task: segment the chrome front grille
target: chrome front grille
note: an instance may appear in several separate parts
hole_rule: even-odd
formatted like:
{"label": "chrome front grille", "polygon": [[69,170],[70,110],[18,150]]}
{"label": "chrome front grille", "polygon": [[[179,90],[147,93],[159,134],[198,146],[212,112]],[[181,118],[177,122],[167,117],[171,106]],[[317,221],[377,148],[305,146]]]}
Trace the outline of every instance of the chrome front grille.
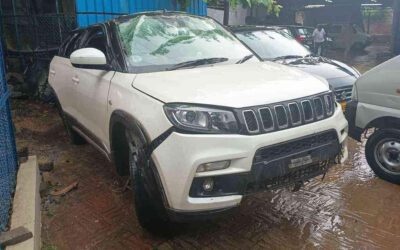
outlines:
{"label": "chrome front grille", "polygon": [[292,124],[297,125],[299,125],[301,122],[301,115],[299,107],[300,106],[296,103],[289,103],[288,108],[289,106],[289,111],[292,122]]}
{"label": "chrome front grille", "polygon": [[327,115],[331,115],[332,114],[334,110],[333,105],[334,105],[332,96],[328,95],[325,95],[324,97],[325,103],[326,113]]}
{"label": "chrome front grille", "polygon": [[254,133],[259,131],[259,128],[255,113],[253,110],[247,110],[243,112],[243,113],[245,120],[247,130],[251,133]]}
{"label": "chrome front grille", "polygon": [[283,128],[287,128],[289,124],[288,115],[284,106],[282,105],[278,105],[274,107],[277,119],[277,123],[278,127],[282,129]]}
{"label": "chrome front grille", "polygon": [[260,108],[259,111],[261,118],[261,119],[263,126],[264,131],[270,131],[274,129],[274,121],[272,113],[270,109],[270,108],[266,107],[268,108]]}
{"label": "chrome front grille", "polygon": [[240,119],[244,124],[244,129],[243,133],[254,134],[260,134],[290,128],[325,119],[333,115],[335,107],[334,99],[332,91],[320,94],[294,100],[293,100],[248,108],[238,110],[239,112]]}
{"label": "chrome front grille", "polygon": [[322,101],[320,97],[316,97],[318,98],[314,98],[313,102],[314,100],[315,113],[318,120],[322,119],[324,116],[324,110]]}
{"label": "chrome front grille", "polygon": [[303,100],[305,101],[301,101],[301,105],[304,117],[304,121],[306,122],[310,122],[312,121],[314,116],[311,101],[309,100]]}
{"label": "chrome front grille", "polygon": [[351,100],[353,86],[349,86],[349,87],[336,88],[334,89],[336,98],[338,102],[346,102]]}

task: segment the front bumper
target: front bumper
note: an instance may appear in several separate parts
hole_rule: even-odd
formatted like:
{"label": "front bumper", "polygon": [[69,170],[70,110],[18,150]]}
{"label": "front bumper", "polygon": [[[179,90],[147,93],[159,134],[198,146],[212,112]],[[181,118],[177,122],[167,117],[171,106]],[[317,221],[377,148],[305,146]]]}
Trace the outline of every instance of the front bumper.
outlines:
{"label": "front bumper", "polygon": [[[252,168],[254,156],[259,149],[284,142],[322,132],[332,130],[336,132],[339,144],[343,145],[343,160],[347,158],[347,122],[342,113],[342,109],[339,106],[332,117],[313,123],[281,131],[265,134],[251,136],[245,135],[213,135],[183,134],[174,132],[162,143],[153,151],[152,158],[157,168],[166,198],[168,209],[177,213],[198,213],[209,210],[218,210],[238,206],[242,200],[243,194],[234,194],[226,196],[194,198],[189,195],[191,186],[194,178],[198,178],[210,176],[221,176],[243,174],[249,173]],[[229,168],[215,171],[196,173],[197,167],[201,164],[223,160],[230,160],[231,164]]]}
{"label": "front bumper", "polygon": [[[319,133],[314,133],[307,136],[261,148],[256,151],[251,168],[250,172],[209,177],[196,177],[192,183],[189,195],[196,198],[203,197],[214,197],[232,195],[247,195],[268,190],[276,189],[308,180],[316,176],[326,173],[341,151],[336,131],[330,130]],[[213,189],[209,191],[205,191],[202,184],[211,180],[213,181]]]}

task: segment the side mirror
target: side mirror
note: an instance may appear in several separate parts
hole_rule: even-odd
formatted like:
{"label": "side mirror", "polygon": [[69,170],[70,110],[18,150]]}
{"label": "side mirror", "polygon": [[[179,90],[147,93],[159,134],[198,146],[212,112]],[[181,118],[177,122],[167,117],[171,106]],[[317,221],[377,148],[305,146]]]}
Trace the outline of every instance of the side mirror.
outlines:
{"label": "side mirror", "polygon": [[103,52],[97,49],[93,48],[82,48],[84,49],[79,49],[73,52],[70,57],[70,61],[71,63],[74,67],[92,69],[107,69],[108,67],[105,55]]}
{"label": "side mirror", "polygon": [[302,45],[305,47],[309,50],[312,48],[308,45]]}

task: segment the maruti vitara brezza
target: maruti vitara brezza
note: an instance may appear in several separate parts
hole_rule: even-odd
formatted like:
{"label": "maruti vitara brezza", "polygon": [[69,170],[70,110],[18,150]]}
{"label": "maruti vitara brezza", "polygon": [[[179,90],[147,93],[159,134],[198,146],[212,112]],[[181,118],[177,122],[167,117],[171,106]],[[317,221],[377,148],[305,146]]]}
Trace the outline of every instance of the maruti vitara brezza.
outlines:
{"label": "maruti vitara brezza", "polygon": [[68,133],[75,144],[89,142],[114,163],[118,173],[122,175],[130,175],[134,186],[136,214],[141,225],[151,231],[174,222],[205,218],[226,212],[240,205],[243,197],[258,192],[299,184],[316,176],[325,174],[334,161],[343,160],[347,158],[347,122],[326,81],[296,69],[271,62],[263,62],[233,35],[213,19],[176,12],[145,12],[121,17],[74,31],[61,47],[58,56],[54,57],[50,65],[49,82],[57,97],[57,104]]}

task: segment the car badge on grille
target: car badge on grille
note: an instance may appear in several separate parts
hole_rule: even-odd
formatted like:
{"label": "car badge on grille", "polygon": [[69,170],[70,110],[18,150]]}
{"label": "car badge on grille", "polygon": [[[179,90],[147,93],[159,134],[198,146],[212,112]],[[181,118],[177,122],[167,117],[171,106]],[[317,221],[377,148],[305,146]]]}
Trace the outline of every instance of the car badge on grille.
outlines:
{"label": "car badge on grille", "polygon": [[345,91],[344,91],[340,94],[340,98],[343,102],[347,97],[347,96]]}

